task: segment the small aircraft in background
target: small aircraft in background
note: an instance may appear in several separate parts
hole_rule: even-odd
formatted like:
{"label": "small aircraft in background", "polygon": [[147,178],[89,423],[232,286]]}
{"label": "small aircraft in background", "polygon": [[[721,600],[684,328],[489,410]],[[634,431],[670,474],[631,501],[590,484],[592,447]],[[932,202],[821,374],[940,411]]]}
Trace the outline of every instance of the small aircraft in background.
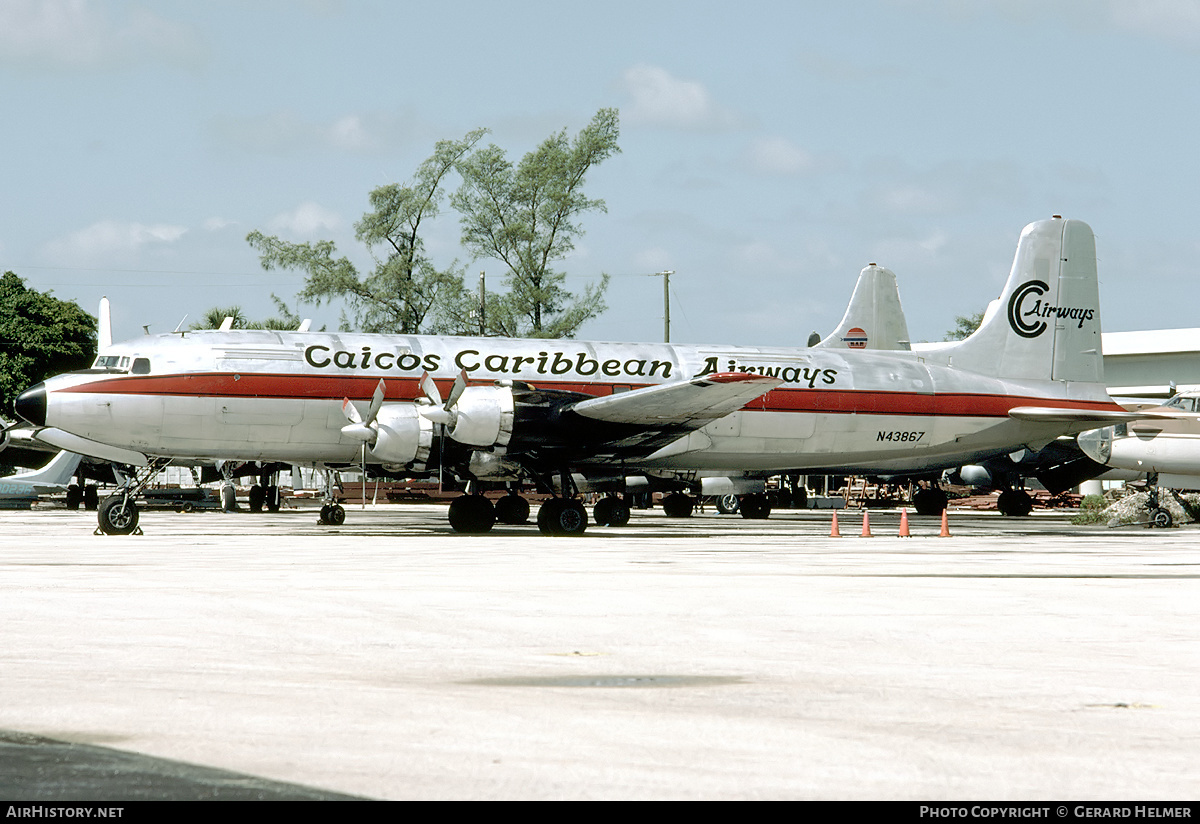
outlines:
{"label": "small aircraft in background", "polygon": [[73,477],[82,459],[81,455],[65,451],[59,451],[46,466],[36,470],[31,470],[0,478],[0,503],[31,502],[43,495],[48,495],[67,491]]}
{"label": "small aircraft in background", "polygon": [[1122,470],[1146,476],[1152,489],[1150,521],[1153,526],[1171,526],[1171,515],[1157,504],[1157,488],[1182,489],[1200,489],[1200,392],[1185,392],[1160,405],[1146,404],[1131,405],[1130,409],[1146,415],[1143,419],[1121,423],[1082,433],[1076,437],[1079,447],[1088,458],[1111,470]]}
{"label": "small aircraft in background", "polygon": [[[547,534],[579,534],[589,522],[572,477],[581,473],[595,489],[621,492],[632,474],[803,472],[830,474],[905,474],[945,469],[1049,443],[1059,436],[1138,417],[1115,404],[1104,389],[1094,235],[1086,223],[1057,217],[1025,227],[998,307],[968,339],[915,351],[861,347],[854,326],[843,335],[845,346],[784,348],[272,331],[205,331],[149,336],[103,347],[94,367],[48,379],[20,394],[15,409],[45,443],[145,469],[99,508],[101,530],[124,534],[137,526],[133,497],[156,468],[168,462],[258,461],[333,467],[373,464],[399,476],[451,476],[467,483],[467,493],[451,503],[448,519],[457,532],[483,532],[521,507],[515,494],[494,505],[480,491],[531,482],[553,497],[541,506],[537,524]],[[614,495],[601,501],[597,521],[618,524],[628,505]],[[340,524],[346,515],[330,494],[321,521]]]}

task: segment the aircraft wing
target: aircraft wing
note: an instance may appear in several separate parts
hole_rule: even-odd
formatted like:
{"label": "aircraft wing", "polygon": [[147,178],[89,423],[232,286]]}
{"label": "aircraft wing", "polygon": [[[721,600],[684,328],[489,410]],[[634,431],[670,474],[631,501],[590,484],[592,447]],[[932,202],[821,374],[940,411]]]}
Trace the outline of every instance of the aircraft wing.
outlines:
{"label": "aircraft wing", "polygon": [[1016,407],[1008,411],[1009,416],[1017,420],[1044,423],[1094,423],[1098,425],[1110,424],[1149,419],[1167,419],[1174,416],[1156,413],[1087,409],[1076,409],[1052,407]]}
{"label": "aircraft wing", "polygon": [[782,379],[746,373],[714,373],[682,382],[649,387],[577,402],[569,408],[581,416],[610,423],[637,424],[661,426],[684,425],[696,421],[706,422],[725,416],[781,384]]}
{"label": "aircraft wing", "polygon": [[36,431],[32,437],[60,449],[99,459],[137,466],[146,466],[149,462],[147,456],[143,453],[94,441],[54,428],[44,428]]}

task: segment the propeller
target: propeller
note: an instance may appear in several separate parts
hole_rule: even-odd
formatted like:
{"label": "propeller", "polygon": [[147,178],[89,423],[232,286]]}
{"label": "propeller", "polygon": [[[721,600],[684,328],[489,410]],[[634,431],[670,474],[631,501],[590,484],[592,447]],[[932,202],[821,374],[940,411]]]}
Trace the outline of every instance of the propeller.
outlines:
{"label": "propeller", "polygon": [[341,432],[348,437],[361,441],[365,444],[373,442],[378,435],[378,431],[374,424],[385,397],[385,383],[381,378],[377,385],[369,406],[367,416],[363,418],[354,404],[348,398],[344,398],[342,408],[344,415],[351,422],[341,428]]}
{"label": "propeller", "polygon": [[378,430],[375,424],[375,420],[382,406],[386,392],[384,380],[380,379],[374,392],[365,419],[360,414],[357,408],[348,398],[344,398],[342,408],[344,415],[351,422],[341,428],[341,432],[348,437],[361,441],[360,461],[362,489],[362,506],[365,510],[366,496],[366,452],[369,443],[374,443],[378,435]]}
{"label": "propeller", "polygon": [[418,383],[425,394],[424,402],[419,405],[418,410],[419,414],[434,423],[438,423],[444,426],[453,425],[457,417],[454,407],[465,389],[467,384],[467,376],[464,368],[456,378],[449,395],[444,402],[436,383],[426,370]]}
{"label": "propeller", "polygon": [[419,381],[419,385],[425,394],[424,398],[418,400],[417,410],[420,415],[430,421],[441,426],[439,441],[438,475],[439,491],[443,486],[443,474],[445,462],[445,445],[446,427],[455,423],[457,415],[453,407],[458,401],[466,387],[467,380],[465,368],[456,378],[448,398],[443,402],[440,392],[433,378],[425,371]]}

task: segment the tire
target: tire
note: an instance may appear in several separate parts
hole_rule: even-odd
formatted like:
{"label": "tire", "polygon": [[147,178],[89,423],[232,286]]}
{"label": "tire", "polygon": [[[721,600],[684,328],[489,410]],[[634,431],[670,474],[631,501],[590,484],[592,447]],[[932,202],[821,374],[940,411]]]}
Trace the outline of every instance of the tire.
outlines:
{"label": "tire", "polygon": [[250,488],[248,496],[248,507],[250,512],[257,513],[262,512],[266,496],[266,492],[262,486],[255,484]]}
{"label": "tire", "polygon": [[664,497],[661,502],[664,513],[667,517],[676,518],[684,518],[691,517],[694,509],[695,503],[694,499],[689,495],[678,493],[673,493]]}
{"label": "tire", "polygon": [[276,485],[272,485],[265,488],[265,499],[264,503],[267,510],[271,512],[277,512],[281,509],[282,497],[280,487]]}
{"label": "tire", "polygon": [[105,499],[98,509],[98,521],[99,529],[104,533],[110,535],[126,535],[132,533],[137,527],[139,519],[138,509],[132,499],[122,494],[116,494]]}
{"label": "tire", "polygon": [[933,489],[919,489],[913,495],[912,504],[918,515],[939,516],[946,509],[947,497],[941,489],[931,488]]}
{"label": "tire", "polygon": [[1006,490],[1000,493],[997,503],[997,509],[1006,516],[1015,517],[1029,516],[1033,506],[1033,498],[1022,490]]}
{"label": "tire", "polygon": [[495,504],[495,516],[497,521],[504,524],[517,525],[527,523],[530,512],[529,502],[519,495],[511,494],[498,499]]}
{"label": "tire", "polygon": [[491,530],[496,520],[496,511],[491,501],[481,495],[464,495],[453,500],[450,504],[448,512],[448,519],[455,532],[467,534],[482,534]]}
{"label": "tire", "polygon": [[621,498],[614,496],[609,496],[600,500],[593,509],[593,521],[599,526],[624,526],[629,522],[631,514],[630,508]]}
{"label": "tire", "polygon": [[226,484],[221,487],[220,493],[223,511],[229,512],[237,511],[236,490],[232,484]]}
{"label": "tire", "polygon": [[66,506],[68,510],[77,511],[83,501],[83,491],[78,485],[72,484],[66,489]]}
{"label": "tire", "polygon": [[1149,516],[1149,526],[1152,528],[1170,528],[1173,524],[1173,518],[1170,512],[1163,508],[1159,507],[1151,510]]}
{"label": "tire", "polygon": [[87,485],[83,491],[83,503],[86,511],[97,511],[99,506],[99,496],[97,488],[93,485]]}
{"label": "tire", "polygon": [[541,533],[551,535],[581,535],[586,529],[588,520],[586,511],[580,501],[573,499],[552,498],[548,500],[539,508],[538,517],[538,525]]}
{"label": "tire", "polygon": [[338,504],[332,504],[329,508],[326,518],[327,525],[339,526],[345,523],[346,513],[343,507]]}
{"label": "tire", "polygon": [[729,494],[717,497],[715,504],[718,512],[722,514],[734,514],[738,512],[740,503],[738,497],[733,494]]}
{"label": "tire", "polygon": [[743,518],[750,519],[768,519],[772,508],[767,494],[752,494],[743,496],[739,499],[739,511]]}

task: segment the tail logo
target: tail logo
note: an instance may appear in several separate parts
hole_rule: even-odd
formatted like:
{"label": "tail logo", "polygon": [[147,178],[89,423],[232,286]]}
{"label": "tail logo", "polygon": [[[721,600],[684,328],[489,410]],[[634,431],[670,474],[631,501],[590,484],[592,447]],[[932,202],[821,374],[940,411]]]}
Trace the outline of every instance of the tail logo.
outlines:
{"label": "tail logo", "polygon": [[[1039,337],[1046,329],[1048,324],[1041,319],[1048,318],[1078,320],[1078,328],[1082,329],[1085,322],[1092,321],[1097,311],[1094,307],[1090,308],[1063,306],[1056,306],[1050,303],[1043,303],[1040,296],[1049,291],[1049,286],[1044,282],[1035,280],[1026,282],[1017,288],[1010,299],[1008,307],[1008,317],[1011,328],[1019,335],[1028,338]],[[1038,296],[1032,308],[1024,309],[1024,301],[1031,295]],[[1033,318],[1035,322],[1027,322],[1025,318]]]}
{"label": "tail logo", "polygon": [[847,335],[841,339],[846,343],[849,348],[856,349],[865,349],[868,341],[868,337],[866,331],[859,327],[855,327],[848,330]]}
{"label": "tail logo", "polygon": [[[1048,325],[1040,320],[1034,323],[1028,323],[1022,318],[1022,314],[1032,314],[1036,319],[1040,314],[1040,296],[1046,293],[1049,289],[1048,284],[1042,281],[1036,280],[1026,282],[1015,289],[1008,305],[1008,320],[1013,331],[1020,336],[1027,338],[1035,338],[1042,334]],[[1039,296],[1039,300],[1033,309],[1023,313],[1022,309],[1024,300],[1031,294]]]}

